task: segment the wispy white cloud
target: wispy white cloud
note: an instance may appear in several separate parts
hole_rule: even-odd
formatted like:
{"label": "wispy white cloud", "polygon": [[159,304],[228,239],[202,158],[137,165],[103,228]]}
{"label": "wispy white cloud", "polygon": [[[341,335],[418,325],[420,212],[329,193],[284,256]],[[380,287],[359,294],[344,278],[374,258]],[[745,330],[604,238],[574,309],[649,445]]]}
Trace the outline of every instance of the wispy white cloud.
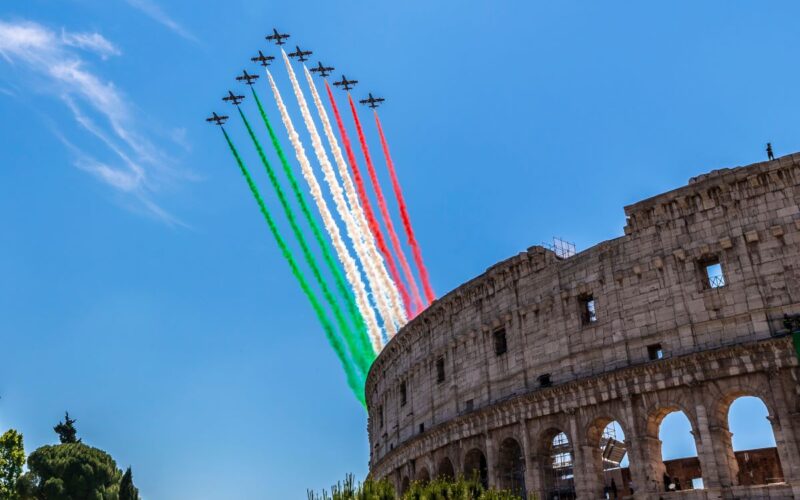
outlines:
{"label": "wispy white cloud", "polygon": [[85,50],[89,50],[98,54],[101,58],[106,59],[112,56],[117,56],[121,55],[121,51],[112,43],[99,33],[70,33],[62,30],[61,40],[65,45]]}
{"label": "wispy white cloud", "polygon": [[165,13],[159,5],[152,0],[126,0],[128,4],[137,9],[180,36],[197,44],[199,41],[193,34]]}
{"label": "wispy white cloud", "polygon": [[11,64],[21,63],[27,66],[31,74],[45,79],[43,90],[61,99],[72,113],[76,122],[104,145],[116,160],[111,162],[97,160],[67,140],[60,131],[57,135],[73,154],[75,167],[90,173],[116,190],[131,196],[149,213],[170,224],[178,221],[158,206],[152,198],[164,179],[177,177],[168,155],[140,132],[133,112],[134,108],[114,83],[99,76],[82,57],[83,51],[91,51],[103,57],[119,54],[119,50],[99,33],[71,33],[63,30],[60,36],[44,26],[30,22],[12,23],[0,21],[0,56]]}

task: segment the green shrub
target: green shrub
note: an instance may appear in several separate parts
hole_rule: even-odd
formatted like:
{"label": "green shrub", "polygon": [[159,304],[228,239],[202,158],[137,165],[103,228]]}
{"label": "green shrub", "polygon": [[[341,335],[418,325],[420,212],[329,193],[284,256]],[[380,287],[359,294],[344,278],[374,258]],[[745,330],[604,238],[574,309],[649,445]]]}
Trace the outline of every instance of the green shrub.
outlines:
{"label": "green shrub", "polygon": [[[413,482],[403,496],[401,500],[523,500],[519,497],[507,491],[487,490],[483,488],[477,478],[469,480],[463,478],[459,478],[454,480],[440,479],[428,482]],[[319,494],[309,491],[307,500],[394,500],[398,498],[392,485],[386,480],[376,481],[368,480],[363,483],[355,483],[353,475],[348,475],[344,482],[338,483],[332,487],[330,495],[325,489]]]}

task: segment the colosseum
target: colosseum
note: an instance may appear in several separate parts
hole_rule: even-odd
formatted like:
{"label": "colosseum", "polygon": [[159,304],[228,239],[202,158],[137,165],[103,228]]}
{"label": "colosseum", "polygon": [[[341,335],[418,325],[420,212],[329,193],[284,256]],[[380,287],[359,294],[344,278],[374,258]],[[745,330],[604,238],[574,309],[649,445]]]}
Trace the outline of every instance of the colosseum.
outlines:
{"label": "colosseum", "polygon": [[[800,153],[772,161],[714,171],[691,179],[687,185],[626,207],[625,234],[572,255],[537,246],[497,264],[435,302],[392,339],[374,363],[366,383],[371,478],[388,478],[401,492],[414,480],[473,474],[488,486],[512,490],[529,499],[572,498],[800,498],[800,385],[797,378],[800,347]],[[728,419],[732,403],[743,396],[760,398],[776,446],[734,452]],[[672,412],[683,412],[689,423],[697,457],[664,461],[658,428]],[[608,432],[618,427],[625,436]]]}

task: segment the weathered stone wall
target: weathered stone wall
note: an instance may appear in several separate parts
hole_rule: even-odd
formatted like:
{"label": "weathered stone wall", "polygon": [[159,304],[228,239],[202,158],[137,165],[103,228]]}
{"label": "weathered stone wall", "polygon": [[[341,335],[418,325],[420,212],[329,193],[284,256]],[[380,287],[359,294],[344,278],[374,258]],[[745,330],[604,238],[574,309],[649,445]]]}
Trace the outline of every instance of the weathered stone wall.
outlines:
{"label": "weathered stone wall", "polygon": [[[372,475],[402,479],[436,474],[439,462],[447,459],[462,473],[464,454],[477,447],[486,458],[490,483],[499,484],[522,473],[527,491],[548,493],[542,474],[548,442],[558,431],[567,433],[573,448],[575,489],[587,498],[600,496],[595,459],[599,448],[592,442],[599,420],[626,422],[633,479],[637,496],[656,491],[663,474],[657,430],[651,426],[673,409],[682,409],[693,423],[706,488],[729,488],[737,483],[736,460],[731,449],[726,416],[720,409],[742,393],[763,398],[784,441],[777,446],[787,482],[800,488],[800,458],[797,438],[787,423],[800,424],[796,360],[786,339],[774,338],[784,332],[783,315],[800,313],[800,154],[750,166],[715,171],[691,180],[689,185],[626,207],[625,235],[564,259],[539,246],[496,265],[440,299],[410,323],[386,346],[372,367],[366,385]],[[508,449],[506,437],[514,440],[522,450],[522,472],[498,472]],[[704,266],[719,261],[724,272],[724,286],[711,287]],[[586,321],[586,301],[593,298],[597,321]],[[506,352],[497,354],[496,333],[505,330]],[[542,387],[538,377],[548,373],[553,387]],[[651,360],[659,345],[663,359]]]}

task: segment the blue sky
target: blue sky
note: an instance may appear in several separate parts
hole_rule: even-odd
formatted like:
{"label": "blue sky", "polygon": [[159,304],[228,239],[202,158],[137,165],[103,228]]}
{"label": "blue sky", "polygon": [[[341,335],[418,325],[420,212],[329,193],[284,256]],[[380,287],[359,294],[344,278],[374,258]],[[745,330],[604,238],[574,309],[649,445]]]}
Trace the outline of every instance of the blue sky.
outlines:
{"label": "blue sky", "polygon": [[[796,57],[800,6],[795,2],[485,2],[282,2],[238,0],[200,4],[187,0],[30,0],[0,5],[0,339],[4,348],[0,374],[0,427],[22,430],[29,450],[54,440],[51,428],[68,408],[85,440],[109,451],[124,465],[131,464],[145,499],[304,498],[306,488],[321,488],[351,472],[364,476],[368,458],[364,411],[349,393],[336,360],[265,227],[219,135],[202,120],[212,109],[224,110],[219,98],[256,50],[268,48],[263,37],[273,25],[292,33],[293,39],[388,100],[381,113],[436,291],[441,295],[501,259],[557,235],[576,242],[580,249],[622,234],[624,205],[678,186],[701,172],[763,160],[765,142],[772,141],[778,156],[800,150],[796,118],[800,103]],[[239,127],[231,127],[242,149],[247,145]],[[284,71],[275,70],[288,101]]]}

